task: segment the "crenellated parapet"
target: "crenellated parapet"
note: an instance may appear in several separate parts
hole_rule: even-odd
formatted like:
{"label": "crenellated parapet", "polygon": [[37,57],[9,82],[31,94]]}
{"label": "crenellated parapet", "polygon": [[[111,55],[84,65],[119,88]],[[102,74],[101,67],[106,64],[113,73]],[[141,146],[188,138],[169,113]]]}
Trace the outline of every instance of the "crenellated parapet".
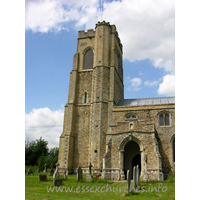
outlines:
{"label": "crenellated parapet", "polygon": [[[114,33],[116,37],[119,45],[122,51],[123,44],[122,46],[122,44],[117,31],[116,28],[116,26],[114,25],[110,25],[110,23],[108,22],[102,21],[104,22],[98,22],[96,25],[95,29],[100,26],[105,26],[105,25],[109,27],[110,27],[111,32],[113,35]],[[86,31],[82,30],[78,31],[78,39],[93,38],[95,37],[95,30],[91,29],[89,29]]]}
{"label": "crenellated parapet", "polygon": [[108,26],[111,28],[111,32],[113,35],[114,33],[116,37],[118,42],[121,49],[122,50],[123,45],[122,44],[117,31],[116,28],[116,26],[114,25],[110,25],[110,23],[108,22],[102,21],[104,22],[98,22],[96,25],[95,29],[99,26],[107,25]]}
{"label": "crenellated parapet", "polygon": [[78,34],[78,39],[89,38],[95,37],[95,31],[93,29],[89,29],[89,31],[88,29],[86,33],[84,30],[79,31]]}

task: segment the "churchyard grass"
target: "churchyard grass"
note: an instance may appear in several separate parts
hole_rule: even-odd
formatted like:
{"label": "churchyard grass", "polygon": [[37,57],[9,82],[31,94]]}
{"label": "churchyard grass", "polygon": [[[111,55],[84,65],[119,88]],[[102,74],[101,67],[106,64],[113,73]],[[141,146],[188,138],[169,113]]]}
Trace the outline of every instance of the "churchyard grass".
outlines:
{"label": "churchyard grass", "polygon": [[[49,172],[45,173],[35,173],[32,175],[25,175],[25,200],[64,200],[69,199],[76,200],[80,199],[85,200],[108,200],[106,199],[112,200],[116,199],[117,200],[125,199],[126,200],[133,199],[146,200],[150,199],[151,200],[166,200],[175,199],[175,186],[174,177],[170,177],[167,181],[159,181],[143,182],[139,183],[140,188],[139,192],[132,192],[128,194],[125,193],[123,187],[125,188],[127,186],[127,182],[114,182],[103,180],[93,179],[87,182],[85,177],[83,177],[83,180],[79,182],[76,181],[76,175],[68,175],[66,180],[63,180],[63,184],[59,188],[65,187],[73,187],[72,192],[66,192],[64,188],[62,192],[60,191],[57,192],[55,187],[53,192],[49,190],[49,192],[46,190],[54,187],[53,184],[52,176],[49,176]],[[47,182],[38,182],[38,174],[47,174]],[[108,185],[112,190],[118,188],[118,192],[111,192],[109,188],[106,193],[106,188]],[[151,192],[151,188],[158,188],[160,183],[161,188],[156,192],[155,190]],[[94,192],[86,192],[86,187],[91,189],[93,185],[94,189],[90,190]],[[145,192],[142,192],[142,187],[145,187]],[[97,192],[95,187],[99,187],[99,193],[97,189]],[[104,192],[102,194],[101,189],[102,187]],[[123,189],[119,192],[120,187]],[[64,176],[60,176],[61,180]],[[83,192],[82,187],[85,191]]]}

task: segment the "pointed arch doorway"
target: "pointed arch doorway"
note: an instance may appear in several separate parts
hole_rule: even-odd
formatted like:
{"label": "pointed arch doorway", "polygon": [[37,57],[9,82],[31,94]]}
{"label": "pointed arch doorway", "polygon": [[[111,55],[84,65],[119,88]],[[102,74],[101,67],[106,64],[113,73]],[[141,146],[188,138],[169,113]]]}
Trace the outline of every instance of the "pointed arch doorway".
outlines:
{"label": "pointed arch doorway", "polygon": [[125,180],[127,177],[127,170],[131,171],[130,172],[131,178],[133,178],[133,167],[139,165],[140,173],[141,176],[143,176],[144,160],[144,154],[143,150],[144,148],[142,142],[137,138],[132,135],[124,139],[120,145],[120,169],[122,177],[124,176]]}
{"label": "pointed arch doorway", "polygon": [[124,152],[124,167],[125,179],[127,179],[126,174],[127,176],[127,170],[129,170],[131,174],[130,175],[132,180],[133,176],[133,167],[139,165],[140,170],[141,172],[141,159],[140,148],[138,144],[134,141],[132,141],[134,140],[130,141],[125,145]]}

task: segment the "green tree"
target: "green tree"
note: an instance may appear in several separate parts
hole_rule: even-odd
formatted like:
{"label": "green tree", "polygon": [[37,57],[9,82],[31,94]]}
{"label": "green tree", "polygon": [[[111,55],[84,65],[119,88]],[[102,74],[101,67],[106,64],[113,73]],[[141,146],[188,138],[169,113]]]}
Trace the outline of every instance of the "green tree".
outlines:
{"label": "green tree", "polygon": [[38,164],[38,161],[39,159],[42,155],[43,154],[45,158],[48,154],[48,146],[47,148],[48,142],[41,138],[43,137],[40,137],[40,139],[36,139],[36,141],[34,141],[32,140],[31,142],[28,140],[25,141],[25,165],[29,165],[33,166]]}
{"label": "green tree", "polygon": [[50,166],[52,162],[55,167],[55,165],[58,160],[58,154],[59,148],[57,147],[53,147],[55,148],[51,148],[47,156],[46,157],[46,162],[48,169]]}
{"label": "green tree", "polygon": [[35,149],[36,143],[35,141],[31,141],[31,142],[28,140],[26,140],[25,143],[25,165],[29,165],[34,166],[35,164],[35,162],[36,158],[34,153]]}
{"label": "green tree", "polygon": [[39,157],[38,161],[38,165],[39,169],[44,170],[44,166],[46,161],[46,156],[45,158],[44,153],[41,153],[43,154]]}

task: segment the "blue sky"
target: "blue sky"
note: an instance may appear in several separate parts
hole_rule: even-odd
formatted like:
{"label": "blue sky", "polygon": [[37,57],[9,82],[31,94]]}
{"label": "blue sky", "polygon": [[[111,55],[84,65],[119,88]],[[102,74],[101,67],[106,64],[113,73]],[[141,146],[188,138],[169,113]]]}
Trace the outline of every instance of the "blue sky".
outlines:
{"label": "blue sky", "polygon": [[[82,0],[78,0],[73,2],[68,0],[26,0],[25,5],[26,8],[25,17],[25,111],[26,139],[35,139],[41,136],[49,142],[50,147],[58,146],[59,137],[62,132],[63,114],[64,105],[67,103],[69,82],[69,76],[72,69],[73,56],[76,52],[78,30],[94,29],[97,22],[101,20],[100,1],[96,0],[89,0],[86,2]],[[108,21],[112,24],[116,25],[123,47],[124,91],[125,98],[141,98],[165,96],[175,96],[175,20],[174,1],[146,0],[122,0],[120,1],[103,1],[103,20]]]}
{"label": "blue sky", "polygon": [[[33,33],[29,30],[26,34],[26,40],[25,47],[26,51],[25,58],[26,71],[25,69],[26,107],[26,113],[30,113],[33,108],[40,108],[47,107],[53,110],[61,109],[67,102],[68,95],[69,77],[73,62],[73,56],[76,52],[77,34],[77,30],[72,30],[68,32],[64,31],[57,33]],[[166,96],[164,95],[159,95],[157,91],[162,80],[162,78],[166,73],[164,69],[154,67],[148,58],[140,61],[131,62],[126,59],[123,61],[124,73],[124,86],[125,98],[140,98],[149,97]],[[137,87],[132,87],[130,80],[134,78],[139,78],[143,82]],[[147,86],[144,84],[148,79],[150,82],[157,81],[154,86]]]}

